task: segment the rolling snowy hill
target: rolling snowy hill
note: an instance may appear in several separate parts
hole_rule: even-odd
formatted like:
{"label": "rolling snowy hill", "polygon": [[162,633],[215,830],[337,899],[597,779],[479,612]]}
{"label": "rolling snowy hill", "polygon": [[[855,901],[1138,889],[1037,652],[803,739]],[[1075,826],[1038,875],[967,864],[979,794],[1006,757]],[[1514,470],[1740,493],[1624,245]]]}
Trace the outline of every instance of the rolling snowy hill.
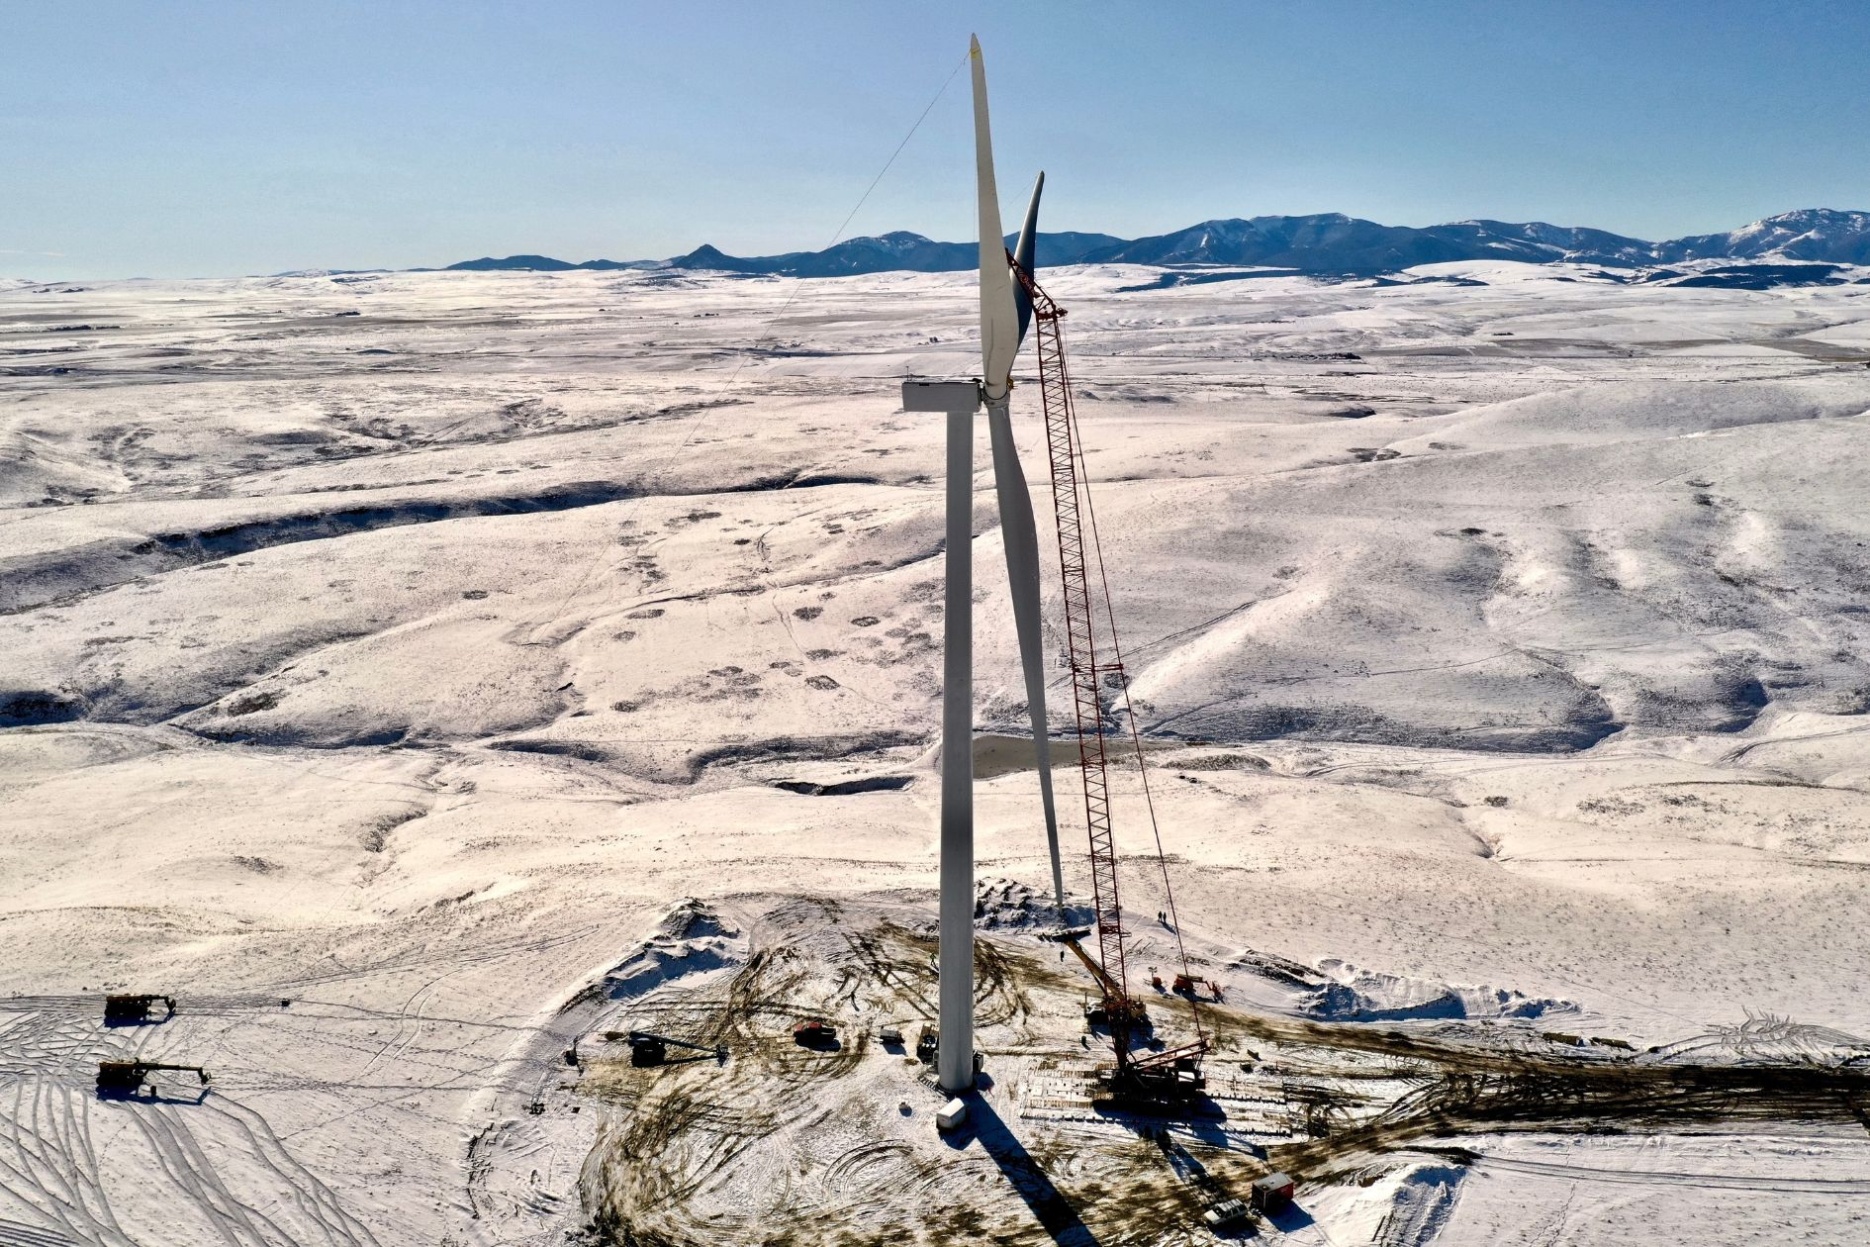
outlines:
{"label": "rolling snowy hill", "polygon": [[[890,966],[851,960],[848,978],[795,978],[790,931],[854,959],[878,914],[912,934],[933,921],[938,858],[943,422],[900,410],[902,377],[958,372],[979,359],[972,274],[896,273],[815,281],[662,270],[349,274],[0,289],[0,1244],[165,1247],[226,1243],[542,1245],[597,1241],[589,1175],[646,1173],[682,1147],[628,1148],[639,1088],[679,1088],[607,1038],[649,1022],[680,1038],[678,1000],[742,1000],[776,1039],[734,1029],[691,1117],[770,1130],[743,1082],[775,1051],[811,1079],[770,1084],[822,1124],[772,1183],[776,1200],[849,1194],[866,1216],[915,1154],[822,1097],[911,1069],[878,1042]],[[1069,317],[1082,452],[1155,779],[1147,805],[1126,756],[1111,786],[1127,913],[1168,910],[1148,808],[1160,815],[1180,940],[1254,1026],[1335,1023],[1492,1054],[1556,1053],[1575,1069],[1660,1069],[1684,1051],[1731,1063],[1870,1061],[1870,532],[1859,465],[1870,425],[1870,302],[1858,286],[1750,291],[1606,277],[1596,266],[1488,259],[1353,281],[1292,276],[1163,287],[1144,265],[1086,264],[1049,278]],[[1856,1124],[1763,1117],[1736,1125],[1463,1134],[1331,1180],[1300,1172],[1305,1225],[1254,1241],[1346,1247],[1862,1242],[1870,1141]],[[1004,899],[1050,878],[983,430],[975,528],[978,862]],[[1020,1004],[988,1050],[989,1107],[1107,1243],[1108,1197],[1083,1193],[1082,1118],[1051,1118],[1061,1072],[1088,1066],[1075,978],[1059,977],[1068,1028]],[[1190,1157],[1310,1142],[1301,1049],[1230,1028],[1211,1067],[1238,1135],[1176,1133]],[[921,1207],[970,1191],[1022,1245],[1060,1242],[978,1148],[949,1153],[927,1124],[939,1100],[869,1097],[890,1128],[935,1149],[954,1187],[904,1186]],[[1062,810],[1079,803],[1055,555],[1045,573]],[[204,1064],[213,1082],[161,1073],[138,1102],[98,1098],[99,1060]],[[1047,539],[1046,449],[1029,355],[1012,412]],[[103,991],[173,993],[177,1015],[147,1026],[104,1026]],[[854,1040],[834,1067],[777,1035],[809,1011]],[[982,896],[982,945],[1057,958]],[[1387,1060],[1354,1066],[1356,1096],[1401,1094],[1417,1075]],[[1171,964],[1171,928],[1140,921],[1132,971]],[[1572,238],[1472,222],[1477,245],[1569,246]],[[762,1206],[746,1227],[662,1240],[743,1246],[772,1240]],[[1069,829],[1066,887],[1089,895],[1082,821]],[[658,1207],[706,1223],[711,1206],[645,1182]]]}

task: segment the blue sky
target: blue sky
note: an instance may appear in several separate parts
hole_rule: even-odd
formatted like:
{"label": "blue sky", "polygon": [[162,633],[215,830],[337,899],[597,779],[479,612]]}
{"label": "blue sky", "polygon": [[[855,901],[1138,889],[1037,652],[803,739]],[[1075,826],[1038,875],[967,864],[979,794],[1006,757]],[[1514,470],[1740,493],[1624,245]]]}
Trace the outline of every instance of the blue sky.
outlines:
{"label": "blue sky", "polygon": [[[1011,204],[1039,166],[1048,170],[1048,226],[1140,236],[1220,216],[1337,211],[1412,226],[1477,216],[1595,226],[1652,238],[1723,229],[1793,207],[1870,208],[1870,2],[1596,2],[1078,3],[785,3],[334,0],[0,3],[0,274],[72,277],[219,275],[314,267],[405,267],[532,250],[572,259],[666,257],[708,242],[742,255],[824,246],[979,31],[990,71],[1001,181]],[[951,240],[971,237],[966,75],[956,77],[846,233],[908,229]]]}

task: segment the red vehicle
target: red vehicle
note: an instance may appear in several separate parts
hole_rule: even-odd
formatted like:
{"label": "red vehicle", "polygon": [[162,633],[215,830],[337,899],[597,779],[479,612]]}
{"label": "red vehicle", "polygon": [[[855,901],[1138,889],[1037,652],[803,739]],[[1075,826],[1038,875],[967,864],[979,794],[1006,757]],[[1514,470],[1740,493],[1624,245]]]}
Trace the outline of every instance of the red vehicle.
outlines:
{"label": "red vehicle", "polygon": [[837,1032],[834,1025],[818,1020],[803,1020],[794,1025],[792,1033],[794,1041],[798,1045],[810,1048],[831,1048],[837,1045]]}

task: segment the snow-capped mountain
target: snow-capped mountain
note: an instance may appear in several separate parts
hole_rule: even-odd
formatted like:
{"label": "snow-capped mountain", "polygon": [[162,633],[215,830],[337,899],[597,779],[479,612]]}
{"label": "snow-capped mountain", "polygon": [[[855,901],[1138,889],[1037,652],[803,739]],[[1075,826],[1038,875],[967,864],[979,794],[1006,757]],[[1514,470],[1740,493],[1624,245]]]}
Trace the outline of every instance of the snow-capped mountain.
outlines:
{"label": "snow-capped mountain", "polygon": [[1136,240],[1090,256],[1092,260],[1158,264],[1218,263],[1288,267],[1309,271],[1378,272],[1437,262],[1490,258],[1543,262],[1570,260],[1616,264],[1649,263],[1653,244],[1596,230],[1562,227],[1539,222],[1520,224],[1473,220],[1420,228],[1387,226],[1338,213],[1301,216],[1272,216],[1208,221],[1170,234]]}
{"label": "snow-capped mountain", "polygon": [[1772,216],[1727,233],[1692,236],[1657,244],[1657,259],[1665,263],[1697,259],[1756,259],[1810,261],[1851,264],[1870,264],[1870,212],[1823,209],[1804,209]]}
{"label": "snow-capped mountain", "polygon": [[[1039,234],[1037,260],[1041,267],[1090,262],[1184,265],[1216,264],[1288,268],[1306,273],[1377,274],[1434,262],[1499,259],[1538,263],[1571,262],[1631,268],[1709,259],[1870,264],[1870,212],[1806,209],[1770,217],[1733,231],[1653,242],[1590,228],[1473,219],[1420,228],[1386,225],[1336,213],[1209,220],[1174,232],[1128,240],[1105,234],[1072,232]],[[799,276],[837,276],[886,271],[963,271],[977,264],[977,244],[938,242],[909,231],[845,240],[825,249],[758,257],[733,257],[708,244],[668,261],[593,261],[577,264],[536,255],[467,261],[450,267],[458,269],[523,269],[541,271],[651,267]]]}

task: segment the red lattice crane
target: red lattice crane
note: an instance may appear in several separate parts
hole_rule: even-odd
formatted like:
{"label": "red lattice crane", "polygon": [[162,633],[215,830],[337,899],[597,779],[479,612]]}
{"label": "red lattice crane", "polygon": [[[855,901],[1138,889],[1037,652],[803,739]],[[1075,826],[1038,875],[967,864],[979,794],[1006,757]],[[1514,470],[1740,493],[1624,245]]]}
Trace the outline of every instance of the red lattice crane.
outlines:
{"label": "red lattice crane", "polygon": [[[1111,809],[1109,736],[1127,732],[1135,755],[1153,829],[1155,817],[1137,719],[1131,704],[1073,404],[1061,326],[1066,311],[1040,288],[1030,273],[1009,254],[1013,274],[1031,301],[1062,579],[1066,635],[1093,882],[1094,926],[1090,932],[1068,931],[1054,937],[1079,957],[1098,984],[1103,998],[1091,1018],[1108,1026],[1116,1064],[1104,1080],[1114,1099],[1170,1106],[1200,1097],[1205,1086],[1200,1064],[1209,1047],[1194,1000],[1195,988],[1177,921],[1158,829],[1157,852],[1182,969],[1175,987],[1189,998],[1196,1034],[1195,1042],[1168,1049],[1136,1051],[1134,1045],[1151,1030],[1144,1002],[1130,995]],[[1096,935],[1096,957],[1086,952],[1081,941],[1091,933]]]}

